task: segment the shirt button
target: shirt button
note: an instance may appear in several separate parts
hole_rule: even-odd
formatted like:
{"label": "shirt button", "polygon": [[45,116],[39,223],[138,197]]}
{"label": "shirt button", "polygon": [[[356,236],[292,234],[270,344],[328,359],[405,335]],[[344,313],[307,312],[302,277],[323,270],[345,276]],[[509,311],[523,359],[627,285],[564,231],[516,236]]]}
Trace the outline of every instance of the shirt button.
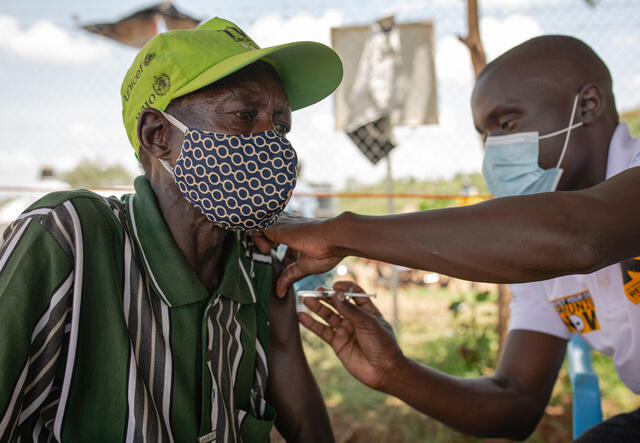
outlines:
{"label": "shirt button", "polygon": [[205,357],[207,361],[211,361],[213,358],[214,357],[213,352],[212,350],[207,350],[205,354]]}
{"label": "shirt button", "polygon": [[609,283],[608,278],[604,277],[601,277],[599,281],[601,287],[607,287]]}

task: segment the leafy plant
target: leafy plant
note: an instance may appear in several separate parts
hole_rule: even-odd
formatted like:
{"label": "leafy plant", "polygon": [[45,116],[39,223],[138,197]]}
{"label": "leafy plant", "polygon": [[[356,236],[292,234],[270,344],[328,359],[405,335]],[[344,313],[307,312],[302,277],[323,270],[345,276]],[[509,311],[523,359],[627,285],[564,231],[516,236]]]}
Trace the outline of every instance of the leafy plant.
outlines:
{"label": "leafy plant", "polygon": [[[423,194],[446,195],[461,195],[469,188],[474,189],[479,195],[487,195],[488,191],[481,174],[459,174],[449,180],[418,180],[413,177],[407,177],[394,180],[393,187],[393,192],[397,194]],[[384,198],[339,198],[338,203],[338,212],[351,211],[362,214],[375,215],[388,214],[388,200]],[[414,198],[395,198],[393,204],[395,212],[401,212],[443,208],[458,205],[456,200],[427,199],[421,200]],[[366,185],[359,184],[354,180],[349,180],[344,191],[356,193],[387,193],[386,181],[382,180],[376,184]]]}
{"label": "leafy plant", "polygon": [[494,314],[482,308],[487,304],[495,302],[495,294],[485,291],[473,290],[460,296],[449,304],[449,309],[454,315],[453,327],[457,350],[464,360],[467,370],[476,370],[481,371],[487,368],[491,368],[495,365],[498,346],[498,336],[493,318]]}
{"label": "leafy plant", "polygon": [[628,124],[631,134],[634,138],[640,135],[640,109],[626,112],[620,114],[620,119]]}
{"label": "leafy plant", "polygon": [[134,179],[127,169],[120,165],[106,165],[102,162],[87,160],[85,159],[72,169],[64,172],[60,175],[63,180],[75,187],[103,187],[114,186],[131,185]]}

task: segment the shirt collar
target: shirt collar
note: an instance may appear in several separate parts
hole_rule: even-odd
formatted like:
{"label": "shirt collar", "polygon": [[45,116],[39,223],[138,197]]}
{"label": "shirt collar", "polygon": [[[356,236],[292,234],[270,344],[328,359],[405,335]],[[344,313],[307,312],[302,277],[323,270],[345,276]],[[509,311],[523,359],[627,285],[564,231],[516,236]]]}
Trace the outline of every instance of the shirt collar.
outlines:
{"label": "shirt collar", "polygon": [[616,128],[610,141],[606,174],[606,179],[607,179],[627,169],[632,161],[632,156],[636,145],[640,142],[640,138],[632,138],[628,126],[625,122],[620,122]]}
{"label": "shirt collar", "polygon": [[[190,267],[174,240],[158,207],[156,197],[146,177],[140,176],[134,180],[135,194],[130,195],[125,199],[127,215],[133,236],[138,247],[140,258],[155,292],[162,298],[169,307],[181,306],[207,299],[210,295]],[[256,298],[251,278],[251,262],[240,252],[244,250],[239,234],[227,233],[225,241],[225,250],[221,258],[225,262],[222,282],[215,292],[240,303],[254,303]]]}

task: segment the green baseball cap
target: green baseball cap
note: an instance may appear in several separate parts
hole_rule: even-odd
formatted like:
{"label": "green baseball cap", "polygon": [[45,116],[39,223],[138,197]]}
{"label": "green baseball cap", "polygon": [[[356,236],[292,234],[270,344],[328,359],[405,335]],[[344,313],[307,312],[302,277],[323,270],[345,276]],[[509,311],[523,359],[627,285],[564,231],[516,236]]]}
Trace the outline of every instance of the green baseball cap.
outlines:
{"label": "green baseball cap", "polygon": [[188,94],[212,83],[258,60],[263,60],[273,66],[279,74],[293,110],[300,109],[322,100],[334,91],[342,79],[342,64],[338,56],[331,48],[316,42],[294,42],[261,49],[251,38],[232,22],[216,17],[191,30],[180,30],[165,32],[154,36],[136,56],[123,81],[121,89],[123,120],[128,137],[137,154],[140,147],[137,135],[137,119],[144,108],[154,108],[164,111],[171,100]]}

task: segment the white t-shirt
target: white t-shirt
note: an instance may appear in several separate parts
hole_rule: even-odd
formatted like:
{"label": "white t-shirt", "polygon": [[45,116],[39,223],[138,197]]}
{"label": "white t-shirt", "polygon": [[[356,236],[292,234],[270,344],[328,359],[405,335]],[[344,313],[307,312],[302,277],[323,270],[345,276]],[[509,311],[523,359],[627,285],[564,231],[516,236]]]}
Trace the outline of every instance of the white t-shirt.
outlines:
{"label": "white t-shirt", "polygon": [[[536,331],[567,339],[577,333],[594,348],[612,357],[619,377],[633,392],[640,394],[640,273],[634,274],[633,269],[640,270],[640,257],[635,260],[612,265],[590,274],[565,276],[539,282],[510,285],[513,295],[509,330],[515,329]],[[626,124],[621,122],[616,129],[611,140],[608,158],[606,179],[634,166],[640,166],[640,138],[632,139]],[[632,264],[631,275],[627,272]],[[637,235],[636,231],[629,235]]]}

